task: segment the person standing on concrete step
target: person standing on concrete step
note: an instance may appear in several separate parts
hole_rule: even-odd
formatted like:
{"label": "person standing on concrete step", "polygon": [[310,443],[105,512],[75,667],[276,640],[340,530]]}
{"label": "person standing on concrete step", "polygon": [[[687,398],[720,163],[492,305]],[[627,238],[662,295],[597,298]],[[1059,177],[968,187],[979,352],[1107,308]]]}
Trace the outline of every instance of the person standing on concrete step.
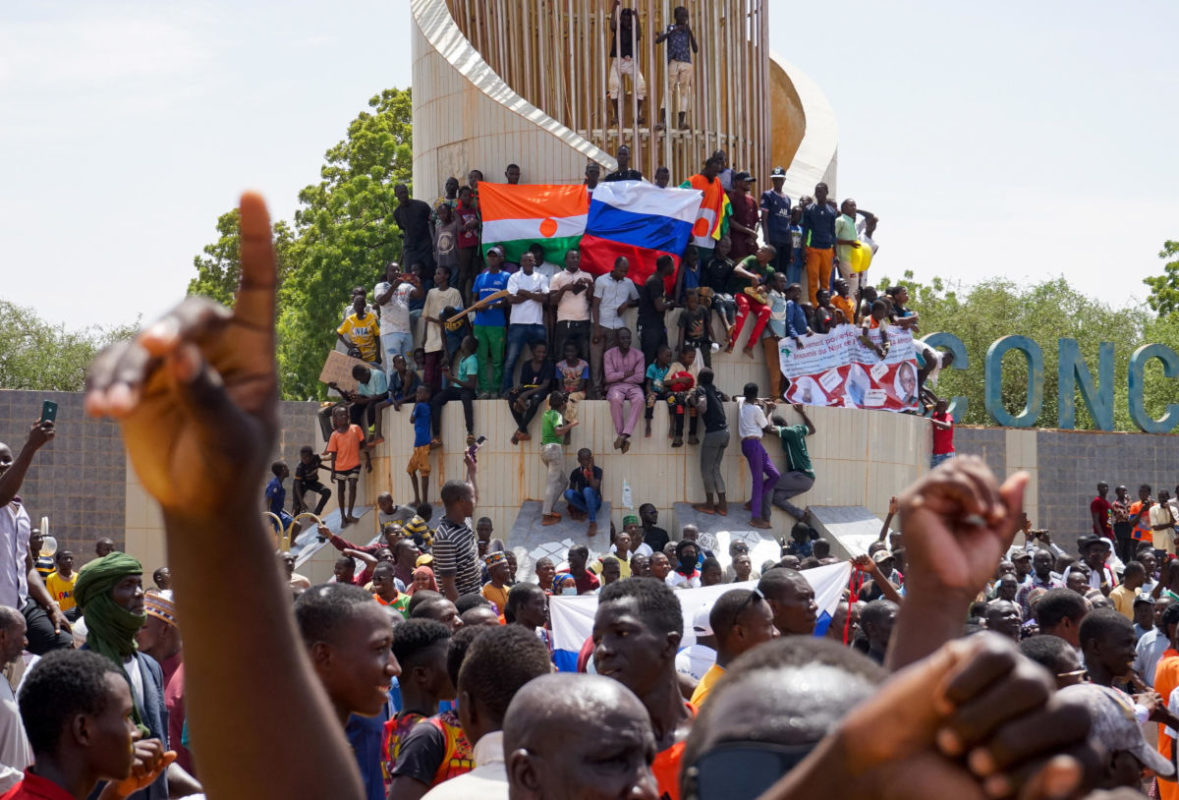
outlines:
{"label": "person standing on concrete step", "polygon": [[730,432],[727,426],[727,417],[724,405],[725,395],[714,386],[714,373],[710,368],[703,368],[698,375],[698,386],[693,395],[693,401],[698,417],[703,419],[705,431],[701,446],[700,463],[706,498],[704,503],[693,504],[693,508],[707,514],[727,515],[726,487],[723,475],[722,465],[725,452],[730,440]]}

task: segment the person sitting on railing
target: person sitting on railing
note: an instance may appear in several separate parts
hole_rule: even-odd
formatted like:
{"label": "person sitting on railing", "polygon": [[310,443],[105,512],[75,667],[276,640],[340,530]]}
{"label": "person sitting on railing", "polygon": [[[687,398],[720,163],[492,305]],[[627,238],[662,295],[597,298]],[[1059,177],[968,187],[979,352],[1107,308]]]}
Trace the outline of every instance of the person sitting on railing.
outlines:
{"label": "person sitting on railing", "polygon": [[[390,404],[387,379],[384,372],[355,363],[351,372],[353,379],[358,383],[355,391],[342,390],[335,382],[329,382],[328,387],[338,392],[349,404],[348,410],[351,423],[362,427],[369,446],[374,446],[383,442],[381,418],[378,412]],[[369,428],[375,424],[372,438],[368,440]]]}

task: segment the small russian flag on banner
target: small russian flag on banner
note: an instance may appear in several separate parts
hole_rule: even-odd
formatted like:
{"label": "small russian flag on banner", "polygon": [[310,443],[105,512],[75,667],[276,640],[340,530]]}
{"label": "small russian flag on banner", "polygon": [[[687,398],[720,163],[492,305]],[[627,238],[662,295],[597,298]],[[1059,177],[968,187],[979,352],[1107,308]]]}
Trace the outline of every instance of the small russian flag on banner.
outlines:
{"label": "small russian flag on banner", "polygon": [[691,239],[692,227],[698,215],[702,194],[696,189],[661,188],[641,181],[619,181],[598,184],[593,190],[585,231],[580,243],[582,268],[597,276],[611,270],[617,257],[624,256],[630,261],[629,279],[641,286],[654,271],[656,259],[663,255],[671,255],[678,266],[682,253]]}

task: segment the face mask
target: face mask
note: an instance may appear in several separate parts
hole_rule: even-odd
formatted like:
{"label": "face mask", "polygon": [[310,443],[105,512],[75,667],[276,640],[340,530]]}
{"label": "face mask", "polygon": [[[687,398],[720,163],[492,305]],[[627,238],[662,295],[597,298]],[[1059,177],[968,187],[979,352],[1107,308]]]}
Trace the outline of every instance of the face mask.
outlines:
{"label": "face mask", "polygon": [[566,596],[571,595],[577,595],[577,591],[576,587],[566,587],[561,590],[561,594]]}

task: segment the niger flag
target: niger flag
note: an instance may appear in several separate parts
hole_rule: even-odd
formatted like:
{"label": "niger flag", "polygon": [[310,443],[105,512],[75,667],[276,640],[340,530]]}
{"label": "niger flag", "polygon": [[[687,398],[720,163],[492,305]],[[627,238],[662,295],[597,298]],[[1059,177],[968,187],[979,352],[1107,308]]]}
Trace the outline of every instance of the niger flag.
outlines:
{"label": "niger flag", "polygon": [[480,182],[478,188],[482,225],[482,249],[484,256],[493,245],[503,248],[506,261],[519,262],[520,257],[535,242],[544,249],[546,261],[562,265],[566,251],[577,246],[585,230],[589,207],[589,198],[585,185],[514,185]]}

